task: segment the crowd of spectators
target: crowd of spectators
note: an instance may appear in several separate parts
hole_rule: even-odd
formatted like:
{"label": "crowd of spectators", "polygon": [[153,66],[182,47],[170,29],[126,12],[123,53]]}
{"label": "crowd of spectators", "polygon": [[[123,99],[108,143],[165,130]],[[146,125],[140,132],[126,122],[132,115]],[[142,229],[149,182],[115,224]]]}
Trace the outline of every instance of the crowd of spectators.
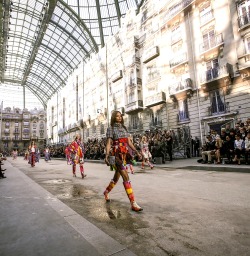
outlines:
{"label": "crowd of spectators", "polygon": [[202,149],[202,159],[201,163],[209,163],[209,164],[213,163],[219,164],[224,163],[225,158],[226,159],[225,163],[236,163],[240,165],[244,160],[244,164],[249,164],[250,144],[250,117],[243,123],[240,119],[233,128],[227,125],[221,129],[220,133],[216,132],[216,130],[211,130],[209,135],[206,136],[206,142]]}
{"label": "crowd of spectators", "polygon": [[[172,151],[173,139],[172,132],[170,131],[156,129],[152,131],[148,130],[144,132],[146,133],[140,134],[135,134],[130,136],[137,150],[140,151],[142,136],[146,136],[148,139],[149,148],[152,155],[152,161],[157,157],[162,157],[163,163],[168,160],[171,161],[173,160],[173,155]],[[103,160],[105,157],[106,138],[96,139],[89,139],[84,142],[85,150],[85,156],[84,154],[85,159],[99,160]],[[65,149],[67,145],[62,144],[53,145],[49,146],[51,158],[65,158]],[[137,157],[135,156],[136,160],[138,161]]]}

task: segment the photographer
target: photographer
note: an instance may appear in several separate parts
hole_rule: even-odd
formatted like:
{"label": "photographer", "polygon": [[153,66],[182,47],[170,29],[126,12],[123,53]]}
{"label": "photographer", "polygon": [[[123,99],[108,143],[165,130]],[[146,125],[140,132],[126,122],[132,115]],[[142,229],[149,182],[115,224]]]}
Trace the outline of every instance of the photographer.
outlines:
{"label": "photographer", "polygon": [[[203,146],[202,157],[203,161],[201,162],[204,164],[206,163],[211,164],[212,156],[213,155],[215,154],[216,149],[215,144],[215,140],[214,142],[211,135],[209,135],[205,138],[207,138],[207,141],[204,147]],[[207,160],[206,162],[206,158],[207,156]]]}

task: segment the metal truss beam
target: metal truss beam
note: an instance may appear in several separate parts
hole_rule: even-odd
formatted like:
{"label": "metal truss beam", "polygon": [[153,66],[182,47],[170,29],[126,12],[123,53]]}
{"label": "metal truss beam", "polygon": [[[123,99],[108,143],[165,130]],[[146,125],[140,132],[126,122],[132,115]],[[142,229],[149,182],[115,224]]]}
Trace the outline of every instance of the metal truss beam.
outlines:
{"label": "metal truss beam", "polygon": [[103,33],[102,20],[100,8],[100,5],[99,0],[96,0],[96,6],[97,10],[98,20],[100,35],[101,46],[104,47],[105,43],[104,42],[104,37]]}
{"label": "metal truss beam", "polygon": [[117,14],[119,24],[119,28],[121,25],[121,14],[120,7],[118,1],[119,0],[115,0],[115,3]]}
{"label": "metal truss beam", "polygon": [[32,50],[30,58],[26,67],[22,82],[22,85],[25,85],[30,72],[31,68],[36,57],[37,51],[37,50],[41,44],[42,40],[43,40],[44,34],[47,28],[47,25],[51,19],[53,13],[57,3],[57,0],[49,0],[49,3],[48,10],[44,15],[44,17],[41,23],[40,29],[38,32],[37,37]]}
{"label": "metal truss beam", "polygon": [[1,52],[0,57],[0,63],[2,63],[0,70],[0,81],[3,82],[4,78],[5,67],[6,62],[7,48],[7,42],[9,27],[10,9],[11,4],[9,0],[3,0],[5,1],[1,1],[0,8],[1,8],[0,12],[1,24],[1,32],[0,37],[1,35],[0,48],[1,48],[0,51]]}

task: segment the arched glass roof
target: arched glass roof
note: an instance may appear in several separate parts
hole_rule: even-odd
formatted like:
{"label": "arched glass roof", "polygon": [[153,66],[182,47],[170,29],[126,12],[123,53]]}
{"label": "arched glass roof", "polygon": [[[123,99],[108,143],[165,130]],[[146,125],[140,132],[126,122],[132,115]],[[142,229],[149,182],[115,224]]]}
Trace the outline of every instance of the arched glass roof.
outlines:
{"label": "arched glass roof", "polygon": [[1,84],[7,84],[23,86],[31,91],[40,101],[44,106],[54,93],[64,86],[69,75],[79,64],[83,60],[89,57],[91,53],[98,51],[98,46],[104,46],[106,37],[115,33],[119,29],[121,17],[126,14],[127,10],[131,8],[136,8],[138,12],[144,0],[25,0],[3,0],[0,4],[1,39],[0,44],[0,60],[1,64],[0,71],[0,78]]}

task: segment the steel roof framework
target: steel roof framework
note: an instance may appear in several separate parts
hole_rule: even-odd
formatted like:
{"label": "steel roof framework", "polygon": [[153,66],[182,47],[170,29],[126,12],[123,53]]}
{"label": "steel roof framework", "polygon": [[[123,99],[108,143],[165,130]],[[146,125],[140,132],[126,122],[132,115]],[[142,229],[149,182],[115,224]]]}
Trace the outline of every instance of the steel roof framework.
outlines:
{"label": "steel roof framework", "polygon": [[104,46],[106,37],[115,33],[119,30],[121,16],[124,16],[128,9],[136,7],[138,11],[144,0],[28,0],[24,1],[20,0],[3,0],[0,4],[0,20],[1,24],[0,53],[0,79],[1,83],[6,83],[25,87],[32,91],[45,107],[48,101],[54,93],[64,86],[69,75],[81,62],[89,57],[91,53],[98,51],[98,46]]}

